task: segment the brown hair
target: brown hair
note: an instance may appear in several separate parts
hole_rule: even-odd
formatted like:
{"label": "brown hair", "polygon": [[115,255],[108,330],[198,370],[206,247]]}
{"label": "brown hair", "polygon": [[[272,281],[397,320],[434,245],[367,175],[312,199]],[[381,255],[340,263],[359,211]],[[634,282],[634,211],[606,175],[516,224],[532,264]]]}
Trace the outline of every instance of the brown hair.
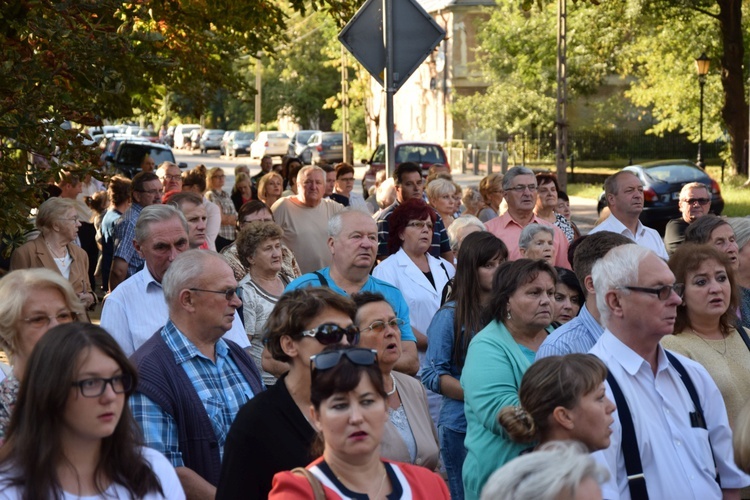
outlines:
{"label": "brown hair", "polygon": [[553,356],[540,359],[533,363],[525,373],[520,384],[519,393],[520,406],[509,406],[502,409],[498,416],[498,421],[513,441],[522,443],[533,442],[545,437],[549,431],[550,417],[556,408],[561,406],[568,409],[573,409],[581,397],[597,389],[607,376],[607,369],[603,362],[593,355],[576,353],[563,356]]}
{"label": "brown hair", "polygon": [[197,186],[200,192],[205,192],[207,185],[207,174],[205,165],[201,164],[189,171],[182,173],[182,182],[183,188],[194,186]]}
{"label": "brown hair", "polygon": [[130,199],[131,191],[131,180],[116,174],[115,176],[111,177],[108,186],[108,192],[110,196],[111,203],[115,206],[120,205]]}
{"label": "brown hair", "polygon": [[630,239],[620,234],[608,231],[601,231],[593,234],[586,235],[580,243],[576,245],[573,257],[572,267],[579,281],[584,296],[588,295],[585,283],[585,278],[591,274],[593,266],[597,261],[605,256],[611,249],[619,246],[634,243]]}
{"label": "brown hair", "polygon": [[236,243],[237,251],[240,263],[248,269],[251,265],[249,261],[252,257],[259,246],[268,239],[280,239],[283,235],[283,229],[273,222],[255,221],[239,231]]}
{"label": "brown hair", "polygon": [[535,280],[540,272],[546,272],[557,284],[557,274],[554,268],[544,260],[519,259],[514,261],[503,262],[498,268],[493,279],[492,297],[484,310],[483,317],[485,324],[492,320],[496,320],[501,323],[507,318],[509,298],[522,286]]}

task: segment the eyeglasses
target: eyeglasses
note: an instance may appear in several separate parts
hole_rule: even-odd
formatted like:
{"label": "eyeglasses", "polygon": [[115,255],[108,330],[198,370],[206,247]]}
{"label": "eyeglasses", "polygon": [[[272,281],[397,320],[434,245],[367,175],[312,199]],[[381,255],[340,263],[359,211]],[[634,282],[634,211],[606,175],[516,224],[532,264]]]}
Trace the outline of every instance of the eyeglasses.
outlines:
{"label": "eyeglasses", "polygon": [[58,324],[74,322],[77,318],[77,314],[70,311],[66,311],[57,314],[56,316],[38,315],[32,316],[28,318],[23,318],[23,321],[35,328],[44,328],[48,327],[54,318]]}
{"label": "eyeglasses", "polygon": [[376,321],[372,323],[367,327],[359,331],[363,332],[369,330],[371,330],[376,333],[382,333],[385,329],[387,325],[394,329],[399,328],[404,325],[405,321],[400,318],[395,318],[387,322],[383,321]]}
{"label": "eyeglasses", "polygon": [[311,337],[315,338],[321,345],[332,345],[340,342],[345,335],[350,344],[357,344],[359,340],[359,331],[356,326],[352,325],[345,328],[332,323],[325,323],[314,329],[306,330],[301,332],[301,336]]}
{"label": "eyeglasses", "polygon": [[538,188],[537,185],[533,184],[528,184],[530,185],[519,185],[509,188],[508,191],[513,191],[517,193],[522,193],[527,189],[531,192],[536,192]]}
{"label": "eyeglasses", "polygon": [[224,295],[227,301],[231,301],[234,296],[237,295],[237,289],[233,288],[222,291],[194,288],[189,288],[190,291],[194,291],[211,293],[220,294]]}
{"label": "eyeglasses", "polygon": [[161,191],[160,189],[156,189],[146,190],[140,189],[142,190],[136,190],[139,192],[146,193],[146,194],[154,196],[161,193]]}
{"label": "eyeglasses", "polygon": [[171,175],[167,174],[163,176],[163,180],[164,179],[171,181],[179,181],[182,179],[181,175],[177,174],[178,175]]}
{"label": "eyeglasses", "polygon": [[684,202],[690,206],[695,205],[693,204],[697,203],[700,205],[705,205],[710,204],[711,199],[705,198],[691,198],[689,199],[683,200]]}
{"label": "eyeglasses", "polygon": [[362,366],[369,366],[376,363],[377,355],[377,351],[363,348],[352,348],[326,352],[311,356],[311,372],[314,367],[317,370],[327,370],[337,366],[344,356],[354,364]]}
{"label": "eyeglasses", "polygon": [[412,221],[408,223],[407,222],[407,227],[412,227],[420,229],[420,230],[426,227],[431,230],[433,226],[432,222],[424,221]]}
{"label": "eyeglasses", "polygon": [[624,286],[619,288],[646,293],[655,294],[660,300],[664,301],[668,299],[673,291],[680,297],[682,297],[684,292],[685,286],[683,283],[676,283],[672,285],[666,285],[656,288],[651,288],[632,286]]}
{"label": "eyeglasses", "polygon": [[69,221],[78,222],[80,221],[80,218],[78,216],[75,216],[71,217],[62,217],[57,220],[65,220]]}
{"label": "eyeglasses", "polygon": [[78,387],[82,396],[92,398],[101,396],[105,391],[108,384],[112,387],[113,391],[117,394],[121,394],[129,391],[132,387],[132,377],[128,374],[123,374],[108,378],[91,378],[71,383],[73,387]]}

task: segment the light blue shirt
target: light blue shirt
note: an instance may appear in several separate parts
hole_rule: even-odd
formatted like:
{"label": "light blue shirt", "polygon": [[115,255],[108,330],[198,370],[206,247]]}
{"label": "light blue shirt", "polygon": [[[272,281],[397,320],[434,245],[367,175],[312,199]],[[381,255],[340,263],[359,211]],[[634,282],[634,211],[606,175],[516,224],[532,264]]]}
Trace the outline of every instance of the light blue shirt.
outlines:
{"label": "light blue shirt", "polygon": [[596,343],[602,334],[604,329],[589,312],[586,305],[584,305],[577,316],[567,323],[561,326],[545,339],[537,351],[535,360],[556,355],[561,356],[573,353],[587,353]]}

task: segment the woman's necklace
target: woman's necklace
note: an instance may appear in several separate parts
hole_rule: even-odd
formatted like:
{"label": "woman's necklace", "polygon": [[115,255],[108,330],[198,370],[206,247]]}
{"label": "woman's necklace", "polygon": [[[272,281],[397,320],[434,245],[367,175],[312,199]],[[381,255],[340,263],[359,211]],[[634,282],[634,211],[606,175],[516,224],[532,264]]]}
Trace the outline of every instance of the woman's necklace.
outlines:
{"label": "woman's necklace", "polygon": [[67,246],[63,247],[63,255],[59,258],[56,253],[53,249],[51,245],[45,239],[45,243],[48,248],[54,259],[64,261],[68,255]]}
{"label": "woman's necklace", "polygon": [[[385,483],[385,478],[387,477],[387,473],[385,469],[385,465],[383,465],[383,472],[379,486],[377,492],[371,498],[378,499],[381,492]],[[333,470],[331,467],[331,471],[334,472],[335,477],[350,490],[355,491],[352,487],[337,474]],[[330,469],[330,463],[329,466]]]}
{"label": "woman's necklace", "polygon": [[390,373],[391,381],[392,379],[393,386],[392,390],[386,393],[388,397],[396,393],[397,387],[395,378],[393,377],[392,373]]}
{"label": "woman's necklace", "polygon": [[722,335],[724,347],[722,352],[717,349],[712,345],[697,332],[693,329],[691,327],[691,331],[699,338],[708,346],[712,349],[714,350],[722,356],[725,357],[727,350],[727,336],[723,334]]}

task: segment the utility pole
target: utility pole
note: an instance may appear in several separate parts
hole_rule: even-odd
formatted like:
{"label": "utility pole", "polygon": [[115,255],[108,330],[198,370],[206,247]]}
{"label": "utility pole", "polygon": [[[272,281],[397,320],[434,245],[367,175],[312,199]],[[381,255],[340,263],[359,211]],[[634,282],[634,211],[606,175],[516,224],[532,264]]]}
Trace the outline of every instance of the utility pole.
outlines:
{"label": "utility pole", "polygon": [[349,150],[350,138],[349,106],[348,91],[348,60],[346,51],[343,45],[341,45],[341,80],[342,102],[342,124],[343,146],[344,150],[343,155],[343,159],[344,163],[353,164],[353,160],[350,156]]}
{"label": "utility pole", "polygon": [[566,29],[567,21],[567,0],[558,0],[557,21],[558,21],[557,40],[557,87],[556,118],[556,170],[558,182],[562,190],[567,190],[567,176],[566,172],[567,164],[568,129],[566,108],[567,100],[567,33]]}
{"label": "utility pole", "polygon": [[261,96],[261,87],[262,83],[261,79],[262,65],[262,51],[257,53],[256,65],[255,84],[256,89],[255,102],[255,124],[254,122],[255,139],[257,139],[260,133],[261,121],[261,105],[262,101]]}

